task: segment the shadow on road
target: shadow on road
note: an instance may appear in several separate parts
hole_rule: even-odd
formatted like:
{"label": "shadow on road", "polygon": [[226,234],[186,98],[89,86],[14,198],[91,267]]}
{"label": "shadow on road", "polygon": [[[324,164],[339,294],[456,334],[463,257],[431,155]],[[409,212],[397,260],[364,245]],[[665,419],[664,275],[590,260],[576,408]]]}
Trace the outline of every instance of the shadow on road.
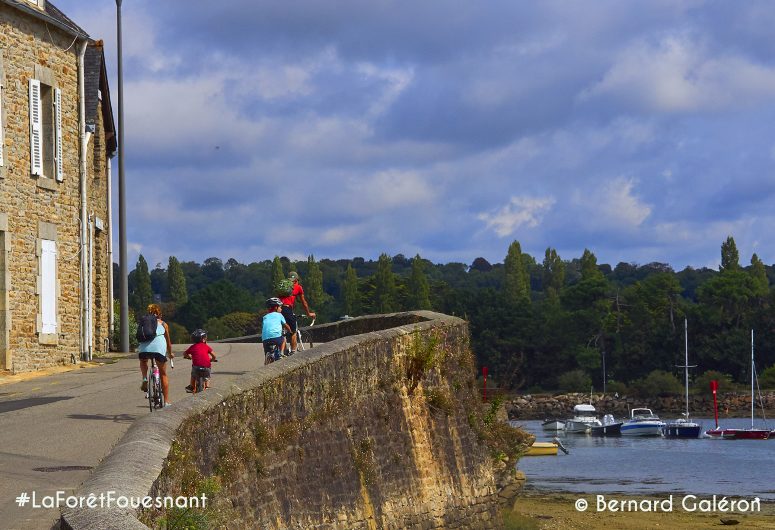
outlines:
{"label": "shadow on road", "polygon": [[58,396],[54,397],[45,397],[27,398],[15,400],[4,401],[0,402],[0,414],[7,412],[24,409],[36,406],[44,405],[59,401],[72,399],[72,396]]}
{"label": "shadow on road", "polygon": [[88,420],[97,420],[112,421],[118,423],[126,423],[128,424],[133,422],[140,416],[129,414],[117,414],[113,415],[103,414],[71,414],[66,417],[71,419]]}

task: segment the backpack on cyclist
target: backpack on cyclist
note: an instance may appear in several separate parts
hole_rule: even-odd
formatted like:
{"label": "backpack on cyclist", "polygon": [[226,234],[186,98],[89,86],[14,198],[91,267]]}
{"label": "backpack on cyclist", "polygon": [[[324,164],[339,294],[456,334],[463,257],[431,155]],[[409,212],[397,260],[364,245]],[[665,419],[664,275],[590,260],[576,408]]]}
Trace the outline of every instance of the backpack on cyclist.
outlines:
{"label": "backpack on cyclist", "polygon": [[277,296],[282,297],[287,297],[293,294],[294,287],[294,283],[292,279],[287,278],[285,279],[279,280],[275,286],[275,291]]}
{"label": "backpack on cyclist", "polygon": [[156,337],[156,333],[158,321],[156,316],[152,314],[143,315],[138,322],[137,332],[136,337],[139,342],[148,342]]}

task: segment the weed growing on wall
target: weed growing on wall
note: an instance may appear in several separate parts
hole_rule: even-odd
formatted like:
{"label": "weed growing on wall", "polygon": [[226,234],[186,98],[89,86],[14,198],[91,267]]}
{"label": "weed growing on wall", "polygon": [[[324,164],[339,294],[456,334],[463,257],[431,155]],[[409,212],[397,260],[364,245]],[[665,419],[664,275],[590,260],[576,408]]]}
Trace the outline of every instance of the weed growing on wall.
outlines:
{"label": "weed growing on wall", "polygon": [[412,333],[407,354],[406,370],[406,374],[408,393],[411,395],[420,383],[428,374],[431,370],[436,369],[444,362],[445,354],[444,349],[440,347],[440,337],[435,333],[429,336],[424,336],[418,329]]}
{"label": "weed growing on wall", "polygon": [[442,413],[448,417],[454,410],[454,404],[453,402],[445,390],[440,388],[434,388],[432,389],[426,389],[425,394],[428,405],[431,411]]}
{"label": "weed growing on wall", "polygon": [[[487,446],[494,461],[501,465],[501,470],[514,471],[514,466],[521,455],[523,455],[535,440],[535,436],[519,428],[513,427],[498,417],[503,405],[504,397],[500,395],[495,395],[490,403],[481,404],[472,412],[468,416],[469,424],[479,439]],[[503,464],[512,464],[507,466]]]}

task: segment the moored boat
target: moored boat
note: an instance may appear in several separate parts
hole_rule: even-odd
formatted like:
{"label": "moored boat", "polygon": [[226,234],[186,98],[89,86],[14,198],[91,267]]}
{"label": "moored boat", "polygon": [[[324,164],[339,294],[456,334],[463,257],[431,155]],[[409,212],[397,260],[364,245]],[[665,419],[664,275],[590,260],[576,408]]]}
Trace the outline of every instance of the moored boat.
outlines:
{"label": "moored boat", "polygon": [[773,431],[767,427],[763,428],[754,428],[754,411],[755,405],[754,392],[756,376],[756,372],[754,358],[754,331],[751,329],[751,427],[748,429],[740,429],[732,428],[726,429],[719,427],[718,418],[717,393],[718,387],[717,381],[711,381],[710,385],[713,396],[714,404],[715,428],[708,430],[705,434],[711,438],[733,440],[768,440],[771,436]]}
{"label": "moored boat", "polygon": [[688,368],[693,367],[688,365],[688,320],[685,318],[685,362],[683,366],[685,373],[685,401],[686,409],[681,418],[667,422],[663,428],[663,435],[668,438],[696,438],[699,436],[702,426],[698,423],[691,420],[689,412],[688,372]]}
{"label": "moored boat", "polygon": [[565,421],[556,419],[547,419],[543,421],[542,426],[543,429],[552,431],[563,430],[565,426]]}
{"label": "moored boat", "polygon": [[594,436],[617,436],[621,435],[621,428],[624,422],[616,422],[612,414],[605,414],[602,425],[590,426],[590,433]]}
{"label": "moored boat", "polygon": [[621,434],[624,436],[661,436],[663,428],[665,424],[649,408],[634,408],[631,412],[631,417],[621,425]]}
{"label": "moored boat", "polygon": [[566,433],[587,433],[592,426],[597,426],[602,425],[600,421],[597,417],[595,408],[590,404],[580,404],[573,407],[574,417],[565,421],[564,429]]}
{"label": "moored boat", "polygon": [[548,456],[557,455],[559,446],[553,442],[534,442],[525,454],[525,456]]}

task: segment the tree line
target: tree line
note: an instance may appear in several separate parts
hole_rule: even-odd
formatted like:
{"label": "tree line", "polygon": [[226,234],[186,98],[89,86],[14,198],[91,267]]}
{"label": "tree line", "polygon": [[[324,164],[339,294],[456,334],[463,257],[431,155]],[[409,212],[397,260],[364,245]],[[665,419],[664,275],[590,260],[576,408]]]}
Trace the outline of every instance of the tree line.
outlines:
{"label": "tree line", "polygon": [[[547,248],[541,262],[521,250],[518,240],[509,245],[503,263],[492,264],[480,256],[469,265],[462,263],[435,264],[417,255],[413,258],[383,254],[376,261],[360,258],[316,261],[314,255],[296,263],[284,257],[247,264],[211,257],[201,263],[180,261],[174,257],[150,270],[142,254],[129,276],[130,306],[137,315],[153,300],[161,304],[175,342],[187,342],[190,331],[202,326],[213,339],[260,333],[260,311],[277,281],[293,269],[300,273],[306,296],[322,323],[349,316],[419,309],[430,309],[464,318],[470,322],[472,346],[480,366],[487,366],[494,382],[505,389],[531,391],[559,389],[584,391],[652,388],[678,391],[684,356],[684,319],[688,319],[690,364],[698,364],[695,376],[720,378],[727,384],[742,383],[750,379],[750,331],[755,328],[758,373],[775,363],[775,316],[772,311],[775,270],[753,255],[748,265],[742,267],[734,238],[722,242],[720,270],[687,267],[677,273],[666,263],[601,265],[589,249],[581,257],[563,260],[555,249]],[[762,381],[775,383],[775,366],[765,373]]]}

